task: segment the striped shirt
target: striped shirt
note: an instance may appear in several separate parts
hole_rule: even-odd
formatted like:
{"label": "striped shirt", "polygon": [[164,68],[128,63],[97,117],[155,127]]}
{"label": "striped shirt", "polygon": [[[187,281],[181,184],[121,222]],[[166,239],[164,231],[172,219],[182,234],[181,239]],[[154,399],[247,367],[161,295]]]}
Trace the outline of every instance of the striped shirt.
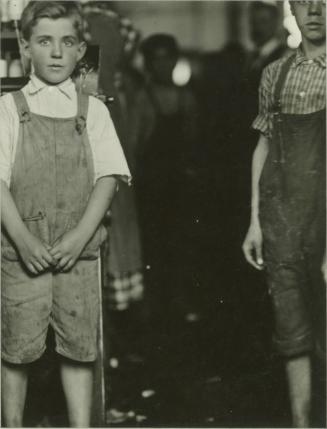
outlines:
{"label": "striped shirt", "polygon": [[[295,114],[308,114],[324,109],[326,105],[326,54],[323,54],[313,59],[306,59],[300,47],[296,51],[295,57],[285,81],[281,94],[281,105],[282,113]],[[273,123],[273,115],[274,93],[277,82],[282,66],[289,56],[280,59],[270,64],[264,69],[259,90],[259,113],[252,125],[254,129],[258,130],[271,139]]]}

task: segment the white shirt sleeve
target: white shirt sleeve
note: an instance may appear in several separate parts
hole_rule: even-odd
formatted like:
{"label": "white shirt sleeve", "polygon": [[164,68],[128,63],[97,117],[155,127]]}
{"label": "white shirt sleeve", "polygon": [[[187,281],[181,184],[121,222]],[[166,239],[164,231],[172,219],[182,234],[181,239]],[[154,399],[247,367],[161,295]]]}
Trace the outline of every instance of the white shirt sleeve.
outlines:
{"label": "white shirt sleeve", "polygon": [[0,97],[0,177],[9,187],[10,183],[11,173],[16,141],[18,136],[18,128],[19,122],[13,98],[10,94]]}
{"label": "white shirt sleeve", "polygon": [[104,176],[118,176],[122,181],[131,182],[131,176],[124,153],[118,138],[114,125],[107,107],[99,100],[94,97],[90,96],[89,101],[89,106],[87,122],[87,130],[94,161],[95,177],[95,181]]}

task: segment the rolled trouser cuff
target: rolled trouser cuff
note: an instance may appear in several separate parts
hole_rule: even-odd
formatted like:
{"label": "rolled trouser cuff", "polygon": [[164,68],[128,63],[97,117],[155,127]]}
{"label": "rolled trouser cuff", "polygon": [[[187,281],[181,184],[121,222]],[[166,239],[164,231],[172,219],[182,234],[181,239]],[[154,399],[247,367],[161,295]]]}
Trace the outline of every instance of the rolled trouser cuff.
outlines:
{"label": "rolled trouser cuff", "polygon": [[294,357],[298,355],[311,353],[315,347],[312,332],[308,330],[308,332],[296,338],[277,338],[276,335],[273,338],[273,342],[276,350],[279,355],[286,357]]}

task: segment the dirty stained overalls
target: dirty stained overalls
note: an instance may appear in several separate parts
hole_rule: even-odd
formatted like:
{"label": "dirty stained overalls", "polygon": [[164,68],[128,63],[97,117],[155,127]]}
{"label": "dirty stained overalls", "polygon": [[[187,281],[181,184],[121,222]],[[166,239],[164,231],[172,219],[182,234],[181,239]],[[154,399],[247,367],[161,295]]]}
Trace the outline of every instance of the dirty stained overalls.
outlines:
{"label": "dirty stained overalls", "polygon": [[275,328],[274,341],[277,349],[283,356],[292,356],[316,350],[318,356],[324,357],[326,336],[325,323],[325,287],[321,270],[325,247],[326,225],[326,112],[323,110],[308,114],[290,114],[282,113],[281,92],[294,58],[292,55],[283,65],[276,86],[274,96],[274,118],[272,139],[269,143],[269,151],[260,180],[260,219],[263,235],[264,254],[267,270],[269,291],[272,298],[275,318]]}
{"label": "dirty stained overalls", "polygon": [[[34,361],[43,354],[49,323],[53,327],[56,341],[56,352],[73,360],[84,362],[96,360],[99,313],[99,248],[106,235],[105,228],[101,225],[87,244],[74,267],[67,273],[54,272],[51,268],[38,275],[34,275],[27,271],[4,228],[2,232],[2,285],[1,289],[2,323],[2,359],[12,363],[26,363]],[[78,93],[78,109],[77,116],[72,118],[51,118],[32,113],[29,108],[23,93],[19,91],[12,94],[19,114],[20,124],[17,150],[12,171],[10,191],[20,215],[29,231],[50,246],[62,235],[76,226],[85,211],[89,197],[94,185],[94,171],[92,154],[86,130],[86,122],[88,106],[88,97]]]}

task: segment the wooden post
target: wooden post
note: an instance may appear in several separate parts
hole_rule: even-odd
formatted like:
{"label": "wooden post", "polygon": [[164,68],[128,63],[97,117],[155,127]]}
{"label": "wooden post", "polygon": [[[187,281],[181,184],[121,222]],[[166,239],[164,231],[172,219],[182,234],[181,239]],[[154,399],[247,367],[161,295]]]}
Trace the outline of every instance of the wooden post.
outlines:
{"label": "wooden post", "polygon": [[[120,32],[118,15],[95,10],[90,7],[89,13],[85,15],[89,26],[89,32],[91,36],[91,44],[99,46],[99,66],[98,91],[107,96],[113,97],[114,101],[110,106],[110,113],[119,137],[121,138],[122,130],[120,106],[116,94],[116,89],[114,85],[114,77],[121,57],[123,53],[123,41]],[[105,378],[105,352],[108,348],[106,332],[105,321],[103,310],[102,287],[104,283],[104,263],[103,256],[104,252],[102,248],[101,255],[100,268],[100,275],[101,281],[99,287],[100,301],[101,305],[100,309],[98,355],[95,367],[92,415],[91,423],[92,427],[105,427],[105,406],[107,402],[106,393],[106,382],[109,382]]]}
{"label": "wooden post", "polygon": [[103,320],[103,303],[102,294],[103,276],[102,251],[99,263],[99,288],[100,308],[100,312],[98,334],[98,355],[97,359],[95,363],[94,374],[93,397],[92,410],[91,427],[105,427],[105,404],[106,400],[105,395],[105,384],[104,361],[104,338],[103,331],[104,327]]}

